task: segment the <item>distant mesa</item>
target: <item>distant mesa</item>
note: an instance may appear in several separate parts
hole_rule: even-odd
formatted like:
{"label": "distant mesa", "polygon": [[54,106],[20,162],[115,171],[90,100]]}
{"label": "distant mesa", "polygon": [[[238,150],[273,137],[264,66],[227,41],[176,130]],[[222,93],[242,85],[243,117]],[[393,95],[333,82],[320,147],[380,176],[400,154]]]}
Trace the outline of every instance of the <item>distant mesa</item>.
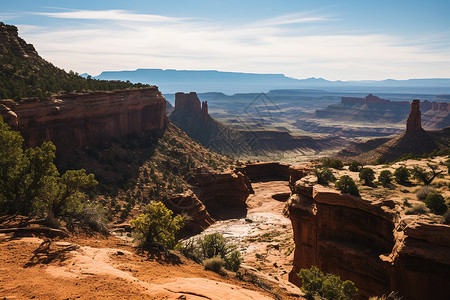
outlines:
{"label": "distant mesa", "polygon": [[200,101],[198,97],[196,92],[185,93],[179,92],[175,94],[175,111],[188,112],[192,112],[196,113],[200,113],[202,119],[206,122],[208,119],[209,114],[208,113],[208,106],[207,101]]}

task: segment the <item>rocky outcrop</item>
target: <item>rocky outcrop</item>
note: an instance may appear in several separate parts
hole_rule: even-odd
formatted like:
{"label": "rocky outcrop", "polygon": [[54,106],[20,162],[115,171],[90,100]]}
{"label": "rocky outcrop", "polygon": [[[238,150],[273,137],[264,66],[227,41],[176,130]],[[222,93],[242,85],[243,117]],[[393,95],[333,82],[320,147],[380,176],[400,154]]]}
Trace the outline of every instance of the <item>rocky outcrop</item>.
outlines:
{"label": "rocky outcrop", "polygon": [[4,106],[0,111],[1,116],[6,120],[11,127],[21,132],[25,140],[26,146],[31,147],[37,146],[46,141],[52,141],[56,146],[58,154],[63,154],[84,146],[92,145],[100,141],[129,134],[166,128],[168,121],[165,110],[167,105],[164,98],[155,86],[150,88],[109,92],[98,92],[83,94],[69,94],[63,95],[52,101],[46,102],[24,102],[19,104],[9,101],[2,102]]}
{"label": "rocky outcrop", "polygon": [[16,55],[22,57],[39,57],[37,52],[32,44],[27,44],[23,39],[18,36],[18,31],[17,27],[11,25],[7,25],[1,22],[0,23],[0,47],[3,50],[7,49],[11,51]]}
{"label": "rocky outcrop", "polygon": [[236,209],[238,212],[241,209],[246,209],[246,201],[251,192],[253,193],[250,182],[245,175],[238,171],[234,171],[219,173],[212,172],[199,167],[187,181],[191,185],[194,192],[198,198],[206,207],[213,217],[223,217],[222,213],[231,208],[231,210]]}
{"label": "rocky outcrop", "polygon": [[193,234],[198,233],[205,229],[209,226],[214,223],[214,221],[206,209],[204,205],[191,190],[181,194],[174,195],[164,201],[164,204],[176,214],[186,214],[188,217],[183,228],[186,233]]}
{"label": "rocky outcrop", "polygon": [[416,219],[408,223],[399,219],[394,201],[369,200],[344,194],[332,189],[317,185],[311,175],[296,182],[293,196],[287,201],[287,210],[293,226],[295,244],[294,267],[290,274],[290,280],[298,285],[302,284],[297,275],[301,268],[309,268],[314,265],[325,271],[339,275],[342,279],[354,281],[363,297],[386,294],[394,290],[406,299],[445,299],[450,281],[450,239],[450,226],[434,224],[423,224]]}
{"label": "rocky outcrop", "polygon": [[243,173],[253,182],[255,182],[267,179],[272,179],[289,180],[290,174],[289,165],[277,162],[263,162],[259,163],[249,163],[235,169]]}
{"label": "rocky outcrop", "polygon": [[[347,97],[342,97],[340,103],[331,105],[324,109],[316,110],[315,115],[319,118],[323,118],[341,121],[381,123],[380,122],[393,124],[405,121],[410,111],[410,103],[407,101],[393,101],[380,98],[371,94],[363,98]],[[426,100],[420,103],[418,109],[425,113],[424,124],[425,128],[430,129],[440,129],[450,125],[450,105],[445,102],[433,102]]]}
{"label": "rocky outcrop", "polygon": [[411,110],[409,116],[407,120],[406,129],[406,133],[409,134],[415,134],[419,131],[422,130],[421,121],[420,100],[416,99],[412,101],[411,106]]}

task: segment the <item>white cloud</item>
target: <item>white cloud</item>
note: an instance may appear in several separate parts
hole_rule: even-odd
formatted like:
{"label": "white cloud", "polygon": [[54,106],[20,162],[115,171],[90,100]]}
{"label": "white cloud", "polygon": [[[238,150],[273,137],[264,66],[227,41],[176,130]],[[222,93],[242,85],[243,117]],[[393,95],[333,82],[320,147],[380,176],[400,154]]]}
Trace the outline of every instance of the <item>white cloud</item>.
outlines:
{"label": "white cloud", "polygon": [[[225,25],[208,21],[196,21],[155,15],[137,14],[127,11],[106,10],[108,11],[76,11],[42,14],[49,17],[87,20],[73,28],[66,24],[60,27],[28,28],[23,35],[27,41],[33,43],[37,49],[46,59],[63,68],[95,75],[105,70],[129,70],[138,68],[187,69],[217,69],[225,71],[257,72],[264,73],[283,73],[291,77],[302,78],[315,76],[335,80],[365,79],[445,77],[450,77],[450,52],[448,47],[431,50],[427,45],[410,43],[409,41],[382,34],[341,34],[337,35],[321,32],[303,31],[303,23],[332,21],[324,17],[296,14],[282,16],[247,24]],[[281,26],[286,24],[298,24],[294,29]],[[104,20],[92,24],[90,20]]]}

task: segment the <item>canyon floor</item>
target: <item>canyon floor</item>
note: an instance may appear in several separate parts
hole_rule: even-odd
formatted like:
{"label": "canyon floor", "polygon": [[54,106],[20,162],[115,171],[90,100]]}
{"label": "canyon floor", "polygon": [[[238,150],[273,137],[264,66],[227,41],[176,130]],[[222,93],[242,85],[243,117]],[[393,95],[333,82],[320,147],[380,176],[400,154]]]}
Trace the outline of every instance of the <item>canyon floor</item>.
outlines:
{"label": "canyon floor", "polygon": [[247,200],[248,209],[246,217],[238,219],[233,219],[218,221],[198,235],[191,238],[195,239],[204,235],[219,232],[231,243],[237,246],[244,258],[243,267],[257,274],[257,276],[284,290],[283,293],[287,293],[291,296],[298,296],[302,295],[300,289],[288,281],[288,274],[292,268],[294,244],[291,224],[290,220],[283,215],[283,211],[286,201],[290,194],[290,190],[287,181],[268,181],[251,183],[255,193],[249,196]]}

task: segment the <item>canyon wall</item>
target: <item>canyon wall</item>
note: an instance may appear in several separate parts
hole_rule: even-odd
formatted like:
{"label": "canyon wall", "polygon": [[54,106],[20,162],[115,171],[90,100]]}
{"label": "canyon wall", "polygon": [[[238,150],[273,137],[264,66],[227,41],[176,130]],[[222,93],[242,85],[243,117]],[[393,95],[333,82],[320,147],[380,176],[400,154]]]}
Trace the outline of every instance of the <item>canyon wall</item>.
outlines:
{"label": "canyon wall", "polygon": [[37,146],[46,141],[51,141],[56,145],[58,154],[63,154],[84,146],[88,146],[103,140],[149,130],[164,129],[168,123],[166,112],[166,101],[156,87],[109,92],[96,92],[84,94],[71,94],[63,95],[52,101],[44,102],[40,101],[17,103],[10,101],[0,102],[0,114],[12,128],[21,132],[25,140],[26,146],[31,147]]}
{"label": "canyon wall", "polygon": [[297,274],[301,268],[309,268],[314,264],[324,271],[338,275],[344,280],[354,281],[359,290],[360,299],[375,295],[389,294],[392,290],[398,292],[402,299],[447,299],[450,282],[450,226],[437,224],[429,224],[415,216],[400,219],[395,201],[368,200],[341,193],[333,189],[317,185],[313,176],[306,176],[295,183],[292,195],[287,203],[287,211],[292,222],[295,242],[294,265],[290,275],[290,280],[299,286],[301,283]]}

